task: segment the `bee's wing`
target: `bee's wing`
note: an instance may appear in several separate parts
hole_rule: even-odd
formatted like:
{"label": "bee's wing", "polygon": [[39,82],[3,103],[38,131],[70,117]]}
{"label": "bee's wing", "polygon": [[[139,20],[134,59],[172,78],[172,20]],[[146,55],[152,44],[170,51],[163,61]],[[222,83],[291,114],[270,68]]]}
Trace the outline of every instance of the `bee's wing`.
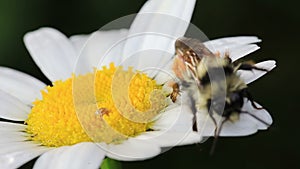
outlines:
{"label": "bee's wing", "polygon": [[181,37],[176,40],[175,44],[176,52],[178,48],[179,49],[183,52],[188,52],[193,51],[197,56],[200,59],[205,56],[215,56],[200,40],[192,38]]}

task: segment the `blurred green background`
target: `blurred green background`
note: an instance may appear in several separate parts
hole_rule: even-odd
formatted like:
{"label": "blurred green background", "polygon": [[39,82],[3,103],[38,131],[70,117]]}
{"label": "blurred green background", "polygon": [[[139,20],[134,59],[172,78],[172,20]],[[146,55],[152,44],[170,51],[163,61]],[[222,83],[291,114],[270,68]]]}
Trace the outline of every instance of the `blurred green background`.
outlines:
{"label": "blurred green background", "polygon": [[[181,147],[177,147],[153,159],[140,162],[123,162],[123,169],[132,168],[154,169],[163,168],[205,168],[214,169],[218,168],[243,169],[259,169],[300,168],[297,160],[300,156],[299,149],[299,132],[297,128],[299,123],[300,113],[298,97],[300,93],[298,83],[299,73],[298,69],[300,58],[298,53],[299,49],[298,26],[300,20],[299,5],[291,0],[280,1],[276,0],[229,0],[223,1],[211,0],[209,1],[198,1],[193,16],[192,23],[199,27],[210,39],[226,36],[249,35],[257,35],[264,41],[260,43],[261,49],[250,56],[257,61],[272,59],[277,60],[277,68],[266,76],[250,85],[250,89],[256,100],[262,103],[271,113],[274,119],[274,123],[268,131],[261,131],[252,136],[236,138],[220,138],[215,154],[211,157],[209,153],[212,143],[212,138],[202,144]],[[23,71],[49,83],[45,76],[38,69],[25,48],[22,38],[25,33],[44,26],[55,27],[69,36],[74,34],[91,33],[107,23],[122,16],[137,12],[146,0],[87,0],[83,1],[77,0],[68,1],[50,0],[0,0],[0,65],[14,68]],[[29,162],[21,168],[32,168],[33,162]]]}

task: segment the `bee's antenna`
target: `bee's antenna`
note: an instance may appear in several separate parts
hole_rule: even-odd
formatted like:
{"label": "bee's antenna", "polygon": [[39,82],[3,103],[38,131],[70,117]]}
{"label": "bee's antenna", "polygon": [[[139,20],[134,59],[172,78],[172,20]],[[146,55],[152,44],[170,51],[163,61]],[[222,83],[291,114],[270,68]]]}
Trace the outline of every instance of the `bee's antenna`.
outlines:
{"label": "bee's antenna", "polygon": [[242,63],[238,66],[238,70],[249,70],[247,71],[257,70],[262,71],[269,72],[269,70],[262,68],[260,68],[248,63]]}
{"label": "bee's antenna", "polygon": [[210,151],[210,155],[212,156],[215,150],[218,139],[222,128],[224,123],[229,119],[227,118],[228,119],[224,119],[218,128],[218,126],[216,126],[215,131],[214,139],[213,144]]}
{"label": "bee's antenna", "polygon": [[269,124],[263,120],[252,114],[246,111],[242,111],[239,113],[244,113],[249,115],[257,120],[262,123],[269,127],[271,125]]}
{"label": "bee's antenna", "polygon": [[[211,119],[212,119],[214,124],[216,127],[216,129],[218,125],[217,124],[216,120],[213,116],[213,114],[209,112],[209,115]],[[215,133],[216,135],[216,131],[215,129]]]}

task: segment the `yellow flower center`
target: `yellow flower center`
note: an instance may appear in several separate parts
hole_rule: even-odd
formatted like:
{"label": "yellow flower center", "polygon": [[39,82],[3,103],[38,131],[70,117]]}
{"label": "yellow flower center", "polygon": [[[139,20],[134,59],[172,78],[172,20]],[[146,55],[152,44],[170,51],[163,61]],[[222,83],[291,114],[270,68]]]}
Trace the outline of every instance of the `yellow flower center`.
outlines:
{"label": "yellow flower center", "polygon": [[156,81],[150,78],[145,74],[133,71],[131,68],[124,70],[111,64],[109,68],[103,67],[103,70],[96,70],[92,73],[78,76],[74,76],[64,81],[55,81],[52,86],[48,86],[42,93],[43,99],[34,101],[33,107],[26,121],[27,127],[26,132],[30,134],[30,139],[41,143],[42,145],[54,147],[92,141],[96,142],[119,143],[125,139],[134,136],[151,129],[154,119],[167,105],[166,98],[161,86],[156,83]]}

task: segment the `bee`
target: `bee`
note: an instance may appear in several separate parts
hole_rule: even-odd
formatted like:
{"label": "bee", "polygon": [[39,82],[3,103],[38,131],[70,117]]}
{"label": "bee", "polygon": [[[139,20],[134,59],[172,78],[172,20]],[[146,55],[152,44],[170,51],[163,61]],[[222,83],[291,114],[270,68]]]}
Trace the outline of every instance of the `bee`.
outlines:
{"label": "bee", "polygon": [[[175,56],[172,69],[176,76],[179,80],[179,84],[183,90],[187,91],[190,101],[192,111],[194,115],[194,120],[193,130],[198,132],[195,114],[204,108],[212,120],[215,126],[215,142],[219,135],[223,124],[228,121],[235,122],[239,119],[239,115],[243,113],[249,114],[254,118],[268,126],[268,124],[251,113],[242,110],[244,103],[244,98],[248,99],[253,107],[256,109],[263,109],[263,107],[258,107],[255,103],[251,95],[245,82],[241,79],[237,73],[238,70],[243,70],[250,71],[254,70],[265,71],[269,71],[265,69],[257,67],[252,63],[248,62],[237,63],[232,61],[228,52],[221,58],[220,53],[213,54],[200,40],[183,37],[176,40],[175,45]],[[222,121],[218,124],[216,116],[221,117]],[[215,144],[214,142],[212,150],[213,151]]]}

